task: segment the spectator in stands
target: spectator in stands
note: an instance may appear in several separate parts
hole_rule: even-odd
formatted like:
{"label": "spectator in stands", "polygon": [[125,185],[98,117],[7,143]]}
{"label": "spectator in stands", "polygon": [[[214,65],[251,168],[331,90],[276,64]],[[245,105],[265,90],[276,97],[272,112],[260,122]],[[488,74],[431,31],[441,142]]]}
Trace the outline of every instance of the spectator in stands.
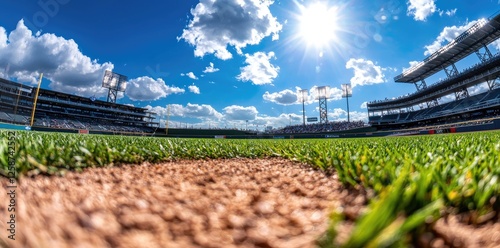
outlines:
{"label": "spectator in stands", "polygon": [[365,127],[365,123],[362,121],[354,121],[350,122],[344,121],[339,121],[341,122],[336,122],[320,123],[304,125],[298,125],[288,126],[284,128],[271,131],[270,133],[290,134],[303,133],[313,133],[326,132],[339,131],[348,130],[356,128]]}

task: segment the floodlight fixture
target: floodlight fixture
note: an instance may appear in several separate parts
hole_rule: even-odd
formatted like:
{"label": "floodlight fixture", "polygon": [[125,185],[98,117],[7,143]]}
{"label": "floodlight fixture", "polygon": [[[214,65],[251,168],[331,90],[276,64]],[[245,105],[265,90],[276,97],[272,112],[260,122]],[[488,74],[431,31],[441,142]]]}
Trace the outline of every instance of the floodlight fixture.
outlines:
{"label": "floodlight fixture", "polygon": [[317,93],[318,91],[317,98],[317,99],[328,98],[330,97],[330,87],[328,86],[319,86],[321,87],[317,87]]}
{"label": "floodlight fixture", "polygon": [[107,101],[109,102],[116,103],[116,100],[118,92],[123,92],[126,90],[127,80],[128,80],[127,76],[122,75],[117,73],[115,73],[109,70],[106,70],[103,78],[102,87],[107,88],[108,88],[108,97]]}
{"label": "floodlight fixture", "polygon": [[352,95],[352,87],[350,83],[348,84],[343,84],[341,85],[342,93],[342,97],[344,98],[351,97]]}

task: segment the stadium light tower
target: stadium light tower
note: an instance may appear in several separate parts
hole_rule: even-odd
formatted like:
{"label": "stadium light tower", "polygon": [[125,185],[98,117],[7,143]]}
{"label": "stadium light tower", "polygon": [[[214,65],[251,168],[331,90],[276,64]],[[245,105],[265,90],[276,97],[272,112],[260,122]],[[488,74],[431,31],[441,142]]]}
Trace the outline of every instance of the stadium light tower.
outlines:
{"label": "stadium light tower", "polygon": [[308,91],[307,89],[303,89],[298,92],[300,92],[300,96],[302,101],[303,109],[303,126],[305,126],[305,101],[308,96]]}
{"label": "stadium light tower", "polygon": [[116,103],[116,99],[118,94],[118,92],[124,92],[126,88],[128,79],[126,76],[116,73],[111,72],[113,71],[107,70],[106,70],[103,78],[102,87],[110,89],[108,91],[108,95],[107,102]]}
{"label": "stadium light tower", "polygon": [[348,122],[350,122],[349,105],[349,103],[348,98],[352,96],[352,89],[351,84],[343,84],[341,85],[342,91],[342,97],[347,99],[347,106]]}
{"label": "stadium light tower", "polygon": [[330,96],[330,87],[328,86],[320,86],[322,87],[317,87],[318,95],[317,97],[319,101],[320,121],[320,123],[326,123],[328,122],[327,111],[327,100]]}

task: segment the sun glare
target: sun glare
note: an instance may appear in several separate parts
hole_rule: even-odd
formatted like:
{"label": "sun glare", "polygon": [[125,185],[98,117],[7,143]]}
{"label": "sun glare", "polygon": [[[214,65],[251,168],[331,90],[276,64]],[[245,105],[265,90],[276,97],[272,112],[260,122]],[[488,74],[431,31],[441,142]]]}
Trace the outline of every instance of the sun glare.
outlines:
{"label": "sun glare", "polygon": [[326,46],[336,38],[337,24],[337,8],[328,6],[326,4],[317,2],[308,6],[301,6],[301,13],[299,17],[299,26],[298,35],[309,45],[313,45],[319,48]]}

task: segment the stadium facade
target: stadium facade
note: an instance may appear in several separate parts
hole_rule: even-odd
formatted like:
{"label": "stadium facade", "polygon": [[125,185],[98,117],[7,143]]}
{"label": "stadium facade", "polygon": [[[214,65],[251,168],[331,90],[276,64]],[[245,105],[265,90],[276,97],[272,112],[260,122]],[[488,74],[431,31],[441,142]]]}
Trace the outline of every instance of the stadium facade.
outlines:
{"label": "stadium facade", "polygon": [[[90,130],[108,132],[136,133],[151,132],[160,125],[156,120],[156,113],[152,112],[145,108],[140,108],[127,105],[112,103],[98,100],[93,97],[89,98],[64,93],[40,88],[38,95],[33,123],[33,127],[44,128],[51,128],[71,130],[77,130],[81,132],[87,132]],[[30,126],[37,88],[21,84],[0,78],[0,121],[10,123]]]}
{"label": "stadium facade", "polygon": [[[492,54],[488,46],[500,37],[500,13],[485,20],[480,20],[448,44],[420,62],[394,78],[395,82],[414,84],[417,90],[413,93],[398,97],[394,99],[377,100],[367,103],[369,123],[380,130],[403,129],[433,125],[446,125],[452,123],[467,122],[473,120],[485,120],[498,118],[500,111],[500,89],[498,81],[500,76],[500,54]],[[474,53],[477,55],[480,62],[461,71],[457,69],[456,63]],[[438,72],[444,72],[447,77],[428,86],[426,80]],[[486,92],[474,95],[470,94],[471,87],[479,87],[479,85],[487,85]],[[445,96],[453,96],[453,100],[446,102],[440,100]]]}

